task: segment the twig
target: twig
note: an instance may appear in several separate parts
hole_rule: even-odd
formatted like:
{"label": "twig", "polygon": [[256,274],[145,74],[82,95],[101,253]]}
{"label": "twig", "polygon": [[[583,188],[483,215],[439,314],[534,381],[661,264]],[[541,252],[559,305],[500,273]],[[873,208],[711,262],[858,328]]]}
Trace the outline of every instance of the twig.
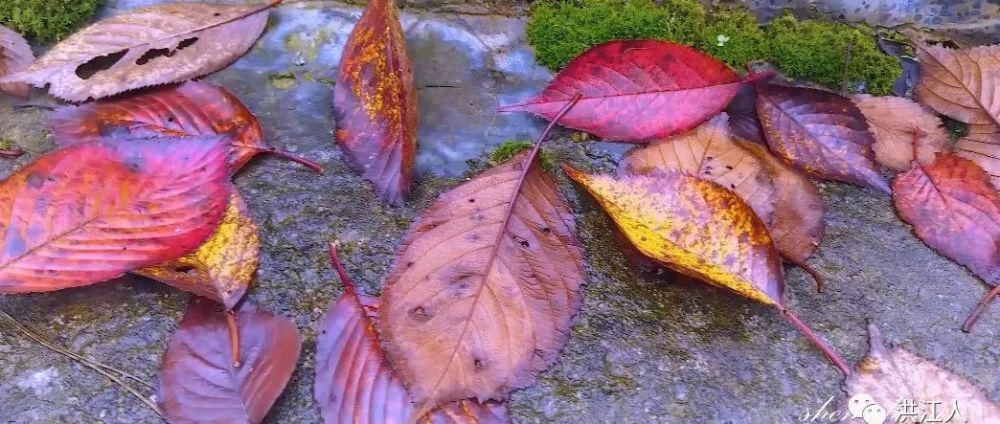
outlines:
{"label": "twig", "polygon": [[841,371],[844,376],[848,376],[852,373],[851,369],[843,359],[825,342],[817,335],[793,313],[789,310],[779,305],[779,312],[809,340],[815,346]]}
{"label": "twig", "polygon": [[982,297],[976,307],[963,324],[962,329],[966,333],[970,332],[973,326],[981,315],[986,309],[992,300],[994,298],[1000,295],[1000,282]]}
{"label": "twig", "polygon": [[229,333],[231,348],[231,357],[233,368],[237,368],[241,367],[240,342],[238,328],[236,320],[236,315],[234,311],[228,310],[224,312]]}

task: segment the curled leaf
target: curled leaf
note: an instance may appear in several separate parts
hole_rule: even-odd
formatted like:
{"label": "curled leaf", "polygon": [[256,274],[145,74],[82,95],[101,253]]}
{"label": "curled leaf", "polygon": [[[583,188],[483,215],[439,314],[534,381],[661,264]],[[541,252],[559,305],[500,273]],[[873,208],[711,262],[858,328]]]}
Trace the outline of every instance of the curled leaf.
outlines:
{"label": "curled leaf", "polygon": [[726,108],[725,111],[729,116],[729,120],[730,130],[733,136],[759,144],[765,145],[766,141],[760,121],[757,116],[756,101],[756,92],[753,84],[744,84],[740,86],[737,94]]}
{"label": "curled leaf", "polygon": [[178,259],[138,270],[135,273],[219,302],[229,310],[233,309],[243,297],[257,270],[260,245],[256,226],[249,214],[242,198],[235,191],[230,197],[229,203],[223,218],[213,234],[196,250]]}
{"label": "curled leaf", "polygon": [[401,380],[396,377],[385,358],[373,322],[378,320],[378,299],[357,293],[353,283],[347,276],[335,252],[331,250],[334,264],[344,285],[345,292],[330,308],[323,322],[317,342],[315,393],[325,423],[362,424],[397,423],[440,423],[497,424],[510,422],[505,404],[491,402],[480,404],[473,400],[463,400],[449,403],[417,420],[415,407]]}
{"label": "curled leaf", "polygon": [[[948,135],[942,127],[940,119],[920,105],[906,98],[898,97],[875,97],[864,95],[854,96],[854,101],[868,122],[875,141],[873,146],[876,162],[895,171],[903,171],[908,170],[916,152],[922,163],[930,163],[934,158],[935,153],[946,150],[949,139]],[[922,136],[914,138],[914,132],[920,132]],[[918,143],[915,147],[914,142]]]}
{"label": "curled leaf", "polygon": [[502,107],[501,112],[526,111],[550,120],[569,102],[575,93],[582,93],[582,99],[561,121],[562,125],[589,132],[603,139],[625,141],[645,141],[685,132],[720,112],[734,97],[741,81],[737,74],[724,63],[700,51],[685,45],[655,40],[618,40],[597,45],[570,61],[538,96],[521,104]]}
{"label": "curled leaf", "polygon": [[1000,128],[1000,104],[997,100],[1000,95],[1000,84],[996,84],[996,76],[1000,69],[1000,45],[974,47],[966,49],[952,49],[941,46],[931,46],[918,43],[916,51],[920,66],[920,78],[913,94],[917,100],[942,114],[970,125],[989,125]]}
{"label": "curled leaf", "polygon": [[277,316],[248,302],[243,303],[236,315],[242,364],[236,368],[231,359],[233,355],[226,315],[215,303],[195,297],[169,344],[160,369],[160,382],[158,394],[165,417],[172,423],[260,423],[283,390],[294,370],[300,351],[300,340],[296,326],[291,320]]}
{"label": "curled leaf", "polygon": [[[21,35],[0,24],[0,78],[25,70],[34,59],[34,55],[29,44]],[[28,97],[30,86],[24,83],[0,83],[0,93],[6,93],[15,96],[24,98]]]}
{"label": "curled leaf", "polygon": [[876,189],[889,194],[889,188],[883,177],[876,170],[872,145],[874,141],[864,117],[855,104],[846,98],[837,94],[812,88],[787,86],[775,84],[757,84],[757,108],[767,141],[773,151],[794,166],[818,177],[851,183]]}
{"label": "curled leaf", "polygon": [[0,182],[0,220],[3,238],[0,242],[0,293],[51,291],[104,281],[136,269],[175,259],[195,249],[212,234],[223,215],[231,189],[225,165],[226,146],[215,136],[167,141],[122,140],[74,145],[46,155]]}
{"label": "curled leaf", "polygon": [[416,134],[417,122],[416,98],[413,82],[413,73],[394,0],[371,0],[345,44],[334,92],[334,113],[337,126],[336,140],[343,149],[351,166],[365,178],[372,182],[380,197],[394,204],[402,204],[410,190],[413,163],[417,142]]}
{"label": "curled leaf", "polygon": [[132,89],[186,80],[219,70],[246,52],[263,32],[268,16],[268,10],[282,0],[273,0],[263,5],[238,6],[185,3],[165,4],[138,9],[102,20],[81,30],[56,45],[26,70],[0,78],[0,83],[29,83],[41,88],[48,84],[51,95],[73,102],[102,98]]}

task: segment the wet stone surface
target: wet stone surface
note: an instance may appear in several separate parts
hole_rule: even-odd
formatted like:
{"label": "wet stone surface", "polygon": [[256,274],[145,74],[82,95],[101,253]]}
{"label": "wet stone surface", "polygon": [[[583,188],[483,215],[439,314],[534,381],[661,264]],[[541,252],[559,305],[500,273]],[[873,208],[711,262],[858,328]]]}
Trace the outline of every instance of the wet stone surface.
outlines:
{"label": "wet stone surface", "polygon": [[[534,138],[544,123],[531,117],[495,115],[495,105],[524,99],[548,81],[549,73],[533,64],[523,38],[523,19],[406,11],[404,21],[419,88],[421,127],[415,196],[404,208],[391,208],[376,200],[367,184],[348,169],[332,140],[331,86],[340,51],[359,9],[330,2],[306,2],[279,7],[265,36],[244,59],[207,79],[231,89],[258,116],[269,143],[320,162],[327,171],[323,177],[276,158],[257,158],[235,179],[261,229],[262,259],[250,298],[272,311],[293,318],[305,339],[298,369],[270,415],[268,423],[319,422],[319,413],[312,399],[316,331],[327,306],[343,291],[326,258],[326,242],[338,240],[348,269],[364,291],[376,294],[406,226],[440,193],[485,166],[485,153],[508,138]],[[511,405],[516,422],[786,423],[820,407],[828,398],[843,399],[838,372],[773,310],[706,286],[648,273],[630,264],[615,246],[608,222],[590,199],[560,175],[560,188],[573,205],[589,265],[583,307],[557,365],[540,376],[539,385],[514,393]],[[971,335],[958,330],[962,320],[986,288],[965,270],[928,250],[895,215],[888,198],[854,187],[833,183],[821,185],[827,209],[825,238],[810,263],[828,277],[828,290],[820,295],[799,269],[788,271],[786,303],[853,364],[867,350],[866,322],[876,322],[889,340],[958,372],[1000,402],[1000,306],[991,308]],[[188,294],[138,277],[54,293],[0,297],[0,308],[27,326],[74,351],[129,372],[154,385],[161,355],[185,308]],[[111,423],[158,422],[154,414],[122,388],[89,369],[39,345],[0,318],[0,423]],[[20,159],[0,161],[3,176],[54,147],[41,109],[13,109],[18,101],[0,98],[0,137],[30,152]],[[556,158],[585,168],[612,169],[625,147],[603,143],[573,143],[563,131],[546,147]],[[31,103],[54,102],[37,91]],[[150,1],[119,1],[123,8]],[[133,382],[147,396],[155,391]]]}

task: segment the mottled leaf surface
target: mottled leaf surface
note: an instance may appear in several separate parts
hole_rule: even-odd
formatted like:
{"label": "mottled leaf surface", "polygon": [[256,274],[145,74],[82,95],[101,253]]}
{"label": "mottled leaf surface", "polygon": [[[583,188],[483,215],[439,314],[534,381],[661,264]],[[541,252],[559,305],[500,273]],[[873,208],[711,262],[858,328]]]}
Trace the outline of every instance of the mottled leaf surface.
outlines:
{"label": "mottled leaf surface", "polygon": [[737,93],[740,81],[736,73],[722,62],[689,46],[657,40],[618,40],[597,45],[572,60],[539,95],[522,104],[501,107],[501,112],[526,111],[550,120],[579,92],[583,98],[560,120],[560,124],[588,132],[605,139],[620,141],[644,141],[671,136],[693,128],[724,109]]}
{"label": "mottled leaf surface", "polygon": [[916,150],[921,163],[927,164],[934,160],[935,153],[947,150],[949,136],[942,126],[939,118],[920,105],[907,98],[897,97],[876,97],[865,95],[858,95],[853,99],[869,124],[874,140],[873,149],[876,161],[880,164],[895,171],[904,171],[910,168]]}
{"label": "mottled leaf surface", "polygon": [[406,384],[415,402],[425,409],[466,398],[499,399],[514,389],[528,386],[534,381],[534,374],[550,366],[567,339],[571,319],[580,306],[579,288],[583,281],[583,261],[578,245],[573,215],[550,176],[543,172],[537,160],[526,164],[527,154],[521,154],[440,196],[412,226],[386,280],[382,294],[381,337],[392,367]]}
{"label": "mottled leaf surface", "polygon": [[258,266],[260,245],[257,226],[253,221],[242,198],[234,192],[230,197],[229,203],[223,218],[213,234],[193,252],[174,260],[138,270],[134,273],[151,278],[178,288],[217,301],[230,310],[242,299],[255,275]]}
{"label": "mottled leaf surface", "polygon": [[191,81],[180,85],[152,90],[137,95],[59,108],[51,115],[50,124],[57,143],[61,145],[101,140],[109,137],[115,128],[122,127],[143,129],[171,136],[182,135],[225,135],[232,142],[228,160],[232,172],[236,172],[256,154],[269,148],[263,141],[262,131],[255,116],[228,90],[208,83]]}
{"label": "mottled leaf surface", "polygon": [[245,53],[263,32],[269,13],[268,9],[281,1],[277,0],[262,5],[216,5],[196,3],[172,3],[142,8],[104,19],[81,30],[56,45],[24,71],[0,79],[0,83],[29,83],[41,88],[47,84],[52,95],[68,101],[78,102],[105,97],[133,89],[186,80],[219,70]]}
{"label": "mottled leaf surface", "polygon": [[345,45],[334,91],[334,114],[337,126],[336,139],[354,169],[373,184],[380,197],[394,204],[402,204],[410,189],[416,144],[417,115],[412,66],[408,57],[396,6],[393,0],[371,0],[368,4]]}
{"label": "mottled leaf surface", "polygon": [[794,87],[775,84],[757,84],[757,101],[758,115],[771,150],[794,166],[818,177],[850,183],[873,188],[888,194],[890,188],[875,167],[872,146],[874,141],[864,117],[855,104],[848,99],[835,93],[804,87]]}
{"label": "mottled leaf surface", "polygon": [[192,138],[167,141],[124,140],[75,145],[47,154],[0,182],[0,292],[35,292],[56,290],[104,281],[136,269],[175,259],[194,250],[212,234],[223,215],[231,190],[225,163],[226,146],[216,138]]}
{"label": "mottled leaf surface", "polygon": [[[0,78],[27,69],[34,59],[34,55],[29,44],[21,35],[10,29],[0,24]],[[27,97],[29,93],[30,85],[23,83],[0,83],[0,93],[5,93],[19,97]]]}
{"label": "mottled leaf surface", "polygon": [[916,99],[942,114],[971,125],[983,125],[1000,126],[1000,84],[997,84],[997,76],[1000,71],[1000,45],[974,47],[966,49],[952,49],[941,46],[930,46],[918,44],[916,51],[920,64],[920,78],[914,93]]}
{"label": "mottled leaf surface", "polygon": [[237,368],[233,366],[229,331],[224,313],[219,305],[204,299],[194,298],[169,344],[160,369],[160,381],[158,395],[164,414],[170,423],[260,423],[283,390],[294,370],[300,352],[300,338],[294,322],[266,311],[249,302],[242,304],[235,318],[239,334],[241,366]]}

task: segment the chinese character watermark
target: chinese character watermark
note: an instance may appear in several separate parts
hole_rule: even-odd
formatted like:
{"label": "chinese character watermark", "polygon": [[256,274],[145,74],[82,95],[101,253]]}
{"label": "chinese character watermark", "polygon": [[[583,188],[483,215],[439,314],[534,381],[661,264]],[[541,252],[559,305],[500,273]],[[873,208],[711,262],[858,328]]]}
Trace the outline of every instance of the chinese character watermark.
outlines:
{"label": "chinese character watermark", "polygon": [[808,422],[823,423],[840,422],[874,424],[894,424],[917,423],[925,424],[940,423],[967,423],[968,419],[961,413],[958,400],[954,400],[949,406],[943,400],[901,399],[890,410],[877,403],[869,394],[859,393],[849,399],[847,405],[848,411],[839,410],[833,404],[834,400],[832,396],[815,411],[808,411],[800,417],[800,422]]}

